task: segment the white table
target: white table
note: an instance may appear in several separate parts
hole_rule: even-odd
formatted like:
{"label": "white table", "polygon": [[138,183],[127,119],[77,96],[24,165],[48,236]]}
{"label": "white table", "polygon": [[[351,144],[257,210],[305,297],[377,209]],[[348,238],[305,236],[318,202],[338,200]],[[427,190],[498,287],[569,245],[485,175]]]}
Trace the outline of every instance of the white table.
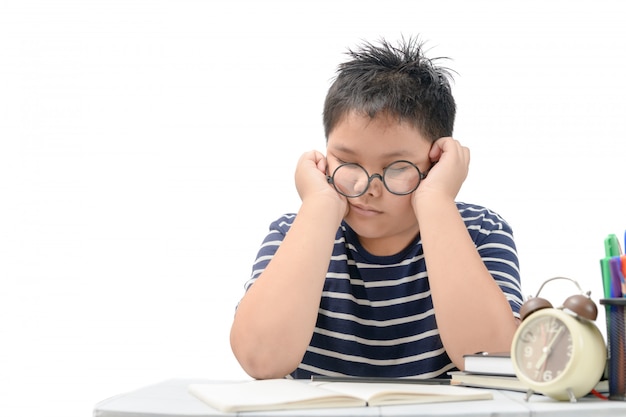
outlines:
{"label": "white table", "polygon": [[[277,412],[248,412],[240,414],[247,416],[298,416],[303,417],[320,416],[324,417],[341,416],[416,416],[424,417],[433,416],[465,416],[469,417],[500,416],[520,417],[525,416],[548,416],[552,417],[593,416],[626,416],[626,402],[602,400],[592,396],[580,399],[575,403],[556,401],[540,395],[534,395],[526,402],[524,393],[492,389],[494,400],[486,400],[427,404],[353,408],[292,410]],[[233,415],[222,413],[210,407],[188,393],[187,386],[191,383],[208,383],[212,381],[201,379],[172,379],[100,401],[94,408],[93,417],[203,417]]]}

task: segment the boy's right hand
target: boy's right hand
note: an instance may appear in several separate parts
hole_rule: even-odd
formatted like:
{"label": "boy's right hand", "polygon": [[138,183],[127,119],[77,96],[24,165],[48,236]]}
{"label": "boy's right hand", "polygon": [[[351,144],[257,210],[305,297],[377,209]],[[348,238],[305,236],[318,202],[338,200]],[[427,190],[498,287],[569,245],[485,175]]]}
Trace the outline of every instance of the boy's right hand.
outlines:
{"label": "boy's right hand", "polygon": [[303,202],[311,198],[327,198],[329,202],[336,204],[341,213],[347,214],[348,206],[346,197],[340,195],[328,181],[326,176],[327,164],[325,156],[321,153],[317,151],[310,151],[303,154],[300,158],[297,165],[295,175],[295,181],[297,190],[300,197]]}

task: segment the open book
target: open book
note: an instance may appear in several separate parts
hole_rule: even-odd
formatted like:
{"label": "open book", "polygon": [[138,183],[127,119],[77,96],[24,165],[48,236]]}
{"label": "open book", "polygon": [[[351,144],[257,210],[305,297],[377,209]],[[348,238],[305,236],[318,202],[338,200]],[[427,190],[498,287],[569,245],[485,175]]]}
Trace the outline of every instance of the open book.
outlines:
{"label": "open book", "polygon": [[441,402],[492,399],[492,394],[486,390],[446,385],[424,385],[412,383],[403,384],[400,379],[398,383],[340,382],[312,382],[300,380],[279,379],[238,382],[198,384],[191,384],[188,388],[192,394],[212,407],[225,412],[280,410],[293,409],[354,407]]}

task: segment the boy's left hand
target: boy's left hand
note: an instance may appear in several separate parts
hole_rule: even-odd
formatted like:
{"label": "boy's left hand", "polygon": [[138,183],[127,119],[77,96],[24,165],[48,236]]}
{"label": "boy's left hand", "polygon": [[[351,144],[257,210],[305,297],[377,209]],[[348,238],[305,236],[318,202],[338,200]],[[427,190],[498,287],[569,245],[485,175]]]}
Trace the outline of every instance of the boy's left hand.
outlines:
{"label": "boy's left hand", "polygon": [[434,142],[429,153],[429,159],[433,164],[426,177],[421,183],[417,190],[413,193],[412,202],[414,206],[419,201],[427,201],[435,196],[454,201],[460,189],[468,174],[470,158],[470,152],[468,148],[463,146],[456,140],[451,137],[443,137]]}

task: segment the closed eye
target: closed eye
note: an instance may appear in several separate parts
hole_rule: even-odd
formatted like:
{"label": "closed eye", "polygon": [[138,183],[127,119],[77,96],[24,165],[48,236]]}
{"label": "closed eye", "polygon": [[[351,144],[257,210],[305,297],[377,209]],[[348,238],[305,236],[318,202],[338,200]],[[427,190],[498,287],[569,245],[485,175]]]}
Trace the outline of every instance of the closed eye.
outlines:
{"label": "closed eye", "polygon": [[343,160],[335,156],[332,157],[337,161],[339,165],[349,163],[349,162]]}

